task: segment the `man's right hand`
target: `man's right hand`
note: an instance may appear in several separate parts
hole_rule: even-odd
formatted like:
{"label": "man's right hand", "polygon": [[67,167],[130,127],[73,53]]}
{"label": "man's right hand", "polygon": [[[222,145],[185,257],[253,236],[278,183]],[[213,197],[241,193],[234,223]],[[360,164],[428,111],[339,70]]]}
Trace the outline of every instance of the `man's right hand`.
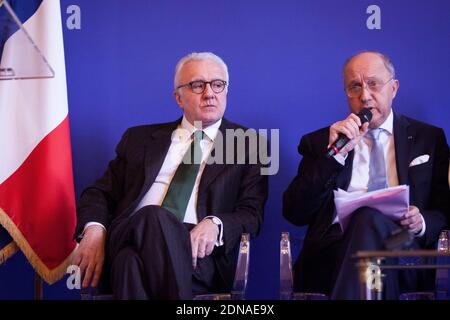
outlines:
{"label": "man's right hand", "polygon": [[72,263],[80,267],[80,274],[83,280],[82,287],[85,288],[89,286],[96,287],[98,283],[102,270],[104,261],[105,251],[106,230],[102,227],[97,225],[92,225],[85,229],[84,235],[79,245],[74,254]]}
{"label": "man's right hand", "polygon": [[333,124],[330,128],[329,141],[328,148],[338,139],[339,132],[345,135],[351,140],[339,151],[344,157],[349,152],[354,149],[356,145],[366,133],[368,130],[369,122],[364,123],[361,127],[361,119],[357,115],[352,113],[346,119],[337,122]]}

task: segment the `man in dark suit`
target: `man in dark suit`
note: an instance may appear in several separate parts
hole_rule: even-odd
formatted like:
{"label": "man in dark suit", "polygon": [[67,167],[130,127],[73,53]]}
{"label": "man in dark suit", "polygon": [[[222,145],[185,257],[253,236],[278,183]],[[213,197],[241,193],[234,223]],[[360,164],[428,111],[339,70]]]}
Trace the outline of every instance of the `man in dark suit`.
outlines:
{"label": "man in dark suit", "polygon": [[248,232],[253,237],[258,234],[263,218],[263,212],[268,190],[268,178],[262,174],[260,162],[249,161],[258,149],[248,143],[238,150],[234,145],[235,154],[230,157],[228,144],[236,140],[225,139],[226,135],[236,131],[245,134],[245,128],[226,120],[223,116],[226,106],[228,75],[227,67],[221,58],[211,53],[191,53],[180,60],[175,68],[174,93],[177,103],[183,111],[183,117],[175,122],[135,127],[127,130],[116,149],[117,157],[110,162],[105,174],[81,194],[77,210],[78,220],[75,237],[81,241],[73,261],[80,266],[84,287],[97,285],[104,266],[108,273],[114,295],[119,299],[190,299],[197,294],[230,291],[236,267],[236,259],[241,233]]}
{"label": "man in dark suit", "polygon": [[[358,273],[352,255],[361,250],[380,250],[385,248],[385,240],[400,228],[404,228],[414,235],[413,248],[434,248],[440,230],[446,226],[449,213],[449,186],[447,182],[447,171],[449,167],[449,150],[443,130],[392,112],[392,102],[396,95],[399,87],[391,60],[381,53],[368,51],[360,53],[350,58],[344,66],[343,73],[345,89],[351,113],[346,119],[302,137],[298,150],[303,157],[299,166],[298,173],[285,192],[283,200],[283,214],[293,225],[309,225],[302,251],[295,265],[295,285],[297,290],[328,293],[333,299],[360,299]],[[336,216],[333,190],[340,188],[349,192],[365,192],[398,185],[410,185],[410,207],[400,221],[393,221],[374,208],[363,207],[353,212],[344,233]],[[396,299],[402,289],[409,290],[423,279],[417,272],[387,272],[385,291],[385,299]],[[341,132],[351,140],[338,154],[330,158],[325,156],[327,148],[332,145]],[[364,108],[369,108],[373,116],[371,121],[363,124],[357,114]]]}

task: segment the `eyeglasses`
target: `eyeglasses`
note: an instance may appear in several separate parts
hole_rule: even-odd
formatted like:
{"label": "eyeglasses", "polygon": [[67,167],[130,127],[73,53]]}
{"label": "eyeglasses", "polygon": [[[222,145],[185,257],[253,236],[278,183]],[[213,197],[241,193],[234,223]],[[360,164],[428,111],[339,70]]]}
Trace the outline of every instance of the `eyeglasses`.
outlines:
{"label": "eyeglasses", "polygon": [[[367,86],[367,88],[370,92],[375,93],[381,92],[381,91],[386,84],[392,80],[394,79],[392,78],[391,78],[385,82],[379,81],[381,80],[371,79],[366,82],[364,82]],[[362,94],[365,84],[364,86],[360,83],[356,83],[349,86],[345,89],[347,96],[351,98],[358,97]]]}
{"label": "eyeglasses", "polygon": [[201,94],[205,91],[207,83],[208,84],[209,84],[211,88],[214,93],[222,93],[227,85],[227,82],[223,80],[215,79],[216,80],[208,81],[210,82],[200,80],[192,81],[186,84],[178,86],[177,89],[187,86],[195,93],[197,94]]}

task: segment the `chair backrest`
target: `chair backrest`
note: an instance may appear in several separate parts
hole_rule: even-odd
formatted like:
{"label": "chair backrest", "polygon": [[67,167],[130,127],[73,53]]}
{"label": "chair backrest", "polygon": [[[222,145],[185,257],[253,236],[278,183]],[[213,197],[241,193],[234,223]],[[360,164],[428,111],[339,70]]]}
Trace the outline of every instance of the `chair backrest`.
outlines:
{"label": "chair backrest", "polygon": [[248,274],[250,259],[250,235],[247,233],[242,233],[239,248],[237,263],[232,290],[231,293],[223,293],[198,295],[194,297],[194,300],[244,300],[247,286]]}
{"label": "chair backrest", "polygon": [[[435,290],[437,300],[446,300],[450,299],[450,291],[449,284],[450,286],[449,278],[449,274],[450,270],[444,268],[436,269]],[[450,252],[449,240],[450,234],[450,230],[442,230],[439,237],[437,248],[438,251],[447,253]],[[448,264],[448,257],[438,257],[438,259],[444,259]]]}
{"label": "chair backrest", "polygon": [[280,251],[280,297],[279,295],[280,300],[329,300],[328,296],[322,293],[308,292],[294,292],[293,285],[293,274],[292,263],[291,248],[289,236],[289,232],[281,232]]}
{"label": "chair backrest", "polygon": [[241,236],[236,270],[233,284],[233,288],[231,294],[231,300],[245,300],[245,293],[247,285],[249,264],[250,260],[250,237],[249,233],[243,233]]}
{"label": "chair backrest", "polygon": [[290,241],[289,236],[289,232],[281,232],[280,251],[280,300],[291,300],[293,296],[293,284],[292,263]]}

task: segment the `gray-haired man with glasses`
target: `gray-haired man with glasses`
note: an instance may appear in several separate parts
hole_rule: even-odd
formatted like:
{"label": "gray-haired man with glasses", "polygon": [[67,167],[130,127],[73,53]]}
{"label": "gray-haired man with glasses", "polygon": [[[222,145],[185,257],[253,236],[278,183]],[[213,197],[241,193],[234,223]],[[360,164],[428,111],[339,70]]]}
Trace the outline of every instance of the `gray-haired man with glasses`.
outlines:
{"label": "gray-haired man with glasses", "polygon": [[[112,160],[103,176],[83,192],[77,207],[78,220],[75,237],[81,242],[73,261],[80,266],[83,277],[83,287],[97,286],[103,269],[106,282],[110,284],[117,299],[189,299],[198,294],[230,292],[236,267],[236,259],[241,233],[249,233],[254,238],[259,232],[263,218],[264,206],[268,191],[268,178],[261,174],[261,164],[247,161],[237,163],[209,162],[211,155],[225,154],[229,149],[223,136],[230,131],[245,132],[246,128],[231,122],[223,117],[226,107],[229,77],[227,66],[219,56],[208,52],[189,54],[180,60],[175,68],[174,87],[175,100],[183,112],[183,116],[174,122],[141,126],[128,129],[116,149],[117,157]],[[251,149],[240,149],[242,159],[249,159]]]}
{"label": "gray-haired man with glasses", "polygon": [[[431,249],[435,247],[440,232],[448,222],[450,212],[449,205],[450,196],[447,175],[449,164],[449,149],[443,130],[393,112],[392,103],[398,92],[399,82],[395,77],[394,66],[387,56],[379,52],[367,51],[351,57],[345,64],[343,70],[344,88],[351,113],[347,118],[302,137],[298,150],[303,157],[296,176],[284,193],[283,206],[284,217],[297,226],[309,225],[303,249],[295,265],[295,285],[297,290],[329,294],[334,299],[360,299],[358,272],[352,257],[357,251],[385,249],[385,239],[398,230],[406,230],[415,237],[410,247]],[[335,210],[334,190],[341,189],[351,193],[362,193],[399,185],[409,185],[410,191],[409,208],[405,208],[405,214],[399,221],[393,221],[381,212],[370,207],[362,207],[354,211],[345,230],[341,229]],[[411,291],[419,289],[430,289],[433,284],[432,274],[424,272],[407,272],[387,271],[384,291],[386,299],[398,299],[400,291]],[[326,156],[328,148],[344,135],[349,142],[333,156]],[[369,109],[372,116],[371,121],[363,124],[358,114],[364,109]]]}

